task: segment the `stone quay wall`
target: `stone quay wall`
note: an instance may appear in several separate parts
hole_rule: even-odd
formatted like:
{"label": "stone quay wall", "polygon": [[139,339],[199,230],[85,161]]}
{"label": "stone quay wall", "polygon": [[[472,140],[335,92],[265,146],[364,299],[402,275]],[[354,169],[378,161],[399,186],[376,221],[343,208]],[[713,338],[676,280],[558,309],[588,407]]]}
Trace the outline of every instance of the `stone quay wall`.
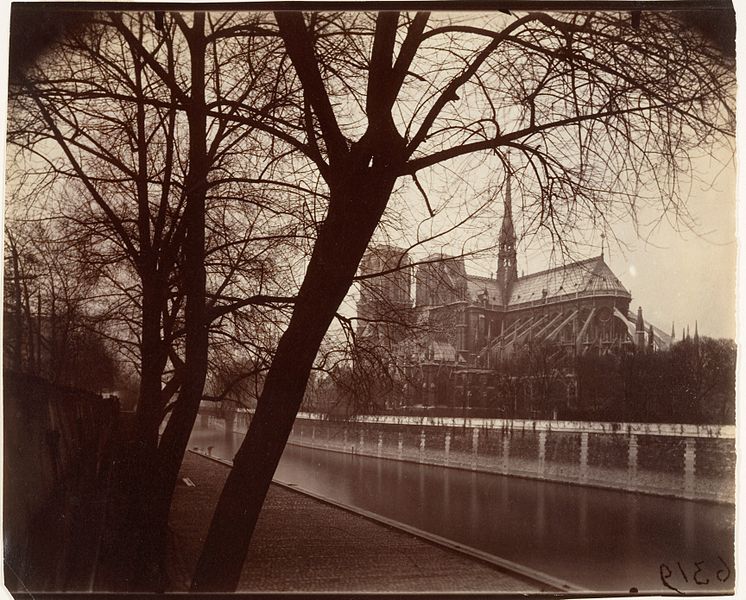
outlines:
{"label": "stone quay wall", "polygon": [[[620,423],[371,416],[345,420],[334,420],[318,414],[300,413],[288,441],[293,444],[361,455],[530,478],[692,499],[735,503],[735,427],[628,423]],[[235,428],[244,429],[239,419]]]}
{"label": "stone quay wall", "polygon": [[92,556],[96,550],[96,535],[102,525],[110,456],[118,421],[119,402],[84,391],[57,386],[34,376],[6,371],[3,376],[4,396],[4,498],[5,585],[12,591],[61,591],[87,588],[91,575]]}

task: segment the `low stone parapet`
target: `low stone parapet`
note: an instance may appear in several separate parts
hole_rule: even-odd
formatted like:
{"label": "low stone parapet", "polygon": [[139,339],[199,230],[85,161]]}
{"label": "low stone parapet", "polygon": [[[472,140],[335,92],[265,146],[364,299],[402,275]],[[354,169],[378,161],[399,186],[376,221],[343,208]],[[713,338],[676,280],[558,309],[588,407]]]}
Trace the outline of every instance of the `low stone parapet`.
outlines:
{"label": "low stone parapet", "polygon": [[569,483],[693,499],[734,503],[735,499],[735,430],[727,426],[715,426],[595,423],[488,419],[429,419],[417,417],[359,417],[354,420],[333,420],[302,413],[297,419],[289,441],[294,444],[361,455]]}

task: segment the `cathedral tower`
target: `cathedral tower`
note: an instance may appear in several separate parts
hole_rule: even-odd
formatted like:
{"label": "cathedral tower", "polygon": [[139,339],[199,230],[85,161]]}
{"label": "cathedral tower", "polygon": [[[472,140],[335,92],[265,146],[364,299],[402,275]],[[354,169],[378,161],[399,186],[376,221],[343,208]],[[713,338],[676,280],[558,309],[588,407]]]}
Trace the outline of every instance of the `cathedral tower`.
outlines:
{"label": "cathedral tower", "polygon": [[499,237],[499,247],[497,273],[497,280],[503,295],[503,304],[508,304],[510,297],[511,289],[517,277],[517,264],[516,237],[512,215],[511,180],[510,168],[508,164],[506,184],[507,189],[504,201],[504,208],[503,219]]}

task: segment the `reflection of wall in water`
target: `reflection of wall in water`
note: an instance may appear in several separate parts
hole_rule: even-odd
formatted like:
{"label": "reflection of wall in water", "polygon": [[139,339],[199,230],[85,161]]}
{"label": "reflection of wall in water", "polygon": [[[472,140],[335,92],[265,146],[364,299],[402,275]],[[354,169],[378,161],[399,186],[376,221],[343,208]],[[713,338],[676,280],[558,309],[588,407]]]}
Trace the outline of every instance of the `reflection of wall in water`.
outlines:
{"label": "reflection of wall in water", "polygon": [[[733,427],[630,424],[512,421],[496,419],[474,420],[442,419],[447,425],[424,425],[425,419],[416,424],[397,423],[394,417],[378,417],[376,422],[365,422],[313,419],[306,416],[296,420],[289,442],[344,452],[460,468],[682,497],[733,502],[735,485],[735,433]],[[492,426],[474,426],[479,420]]]}

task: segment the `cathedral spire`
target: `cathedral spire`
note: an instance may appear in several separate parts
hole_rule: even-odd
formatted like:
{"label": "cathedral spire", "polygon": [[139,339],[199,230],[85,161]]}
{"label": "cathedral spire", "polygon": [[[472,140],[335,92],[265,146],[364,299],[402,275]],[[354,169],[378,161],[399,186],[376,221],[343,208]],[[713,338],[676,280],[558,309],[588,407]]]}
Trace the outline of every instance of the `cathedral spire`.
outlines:
{"label": "cathedral spire", "polygon": [[506,192],[504,200],[504,208],[502,224],[499,236],[499,246],[497,276],[497,280],[501,287],[503,295],[503,303],[508,305],[512,285],[517,278],[517,262],[516,237],[512,214],[511,179],[511,171],[509,162],[506,164]]}

